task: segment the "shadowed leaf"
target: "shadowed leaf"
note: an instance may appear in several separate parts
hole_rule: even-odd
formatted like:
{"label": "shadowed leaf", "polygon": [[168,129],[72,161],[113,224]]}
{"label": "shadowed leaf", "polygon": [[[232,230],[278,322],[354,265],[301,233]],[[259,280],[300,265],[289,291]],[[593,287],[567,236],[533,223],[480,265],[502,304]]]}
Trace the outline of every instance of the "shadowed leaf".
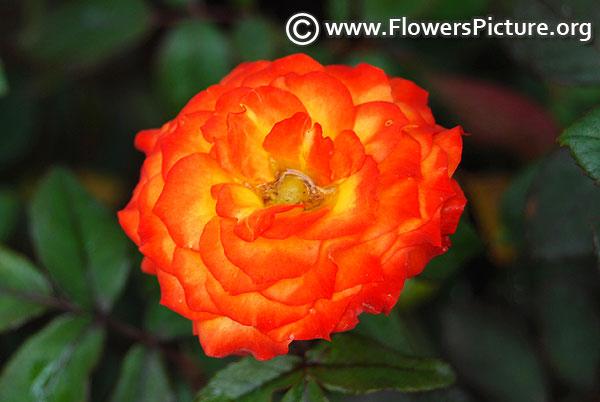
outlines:
{"label": "shadowed leaf", "polygon": [[560,377],[566,382],[577,388],[589,389],[593,387],[597,380],[600,360],[600,324],[592,307],[593,303],[585,293],[569,284],[558,282],[546,285],[542,293],[539,308],[544,340],[554,368]]}
{"label": "shadowed leaf", "polygon": [[491,314],[468,310],[450,309],[443,315],[443,332],[448,352],[454,364],[463,377],[491,399],[503,402],[542,402],[547,400],[545,381],[540,364],[533,350],[519,331]]}
{"label": "shadowed leaf", "polygon": [[432,390],[450,385],[456,379],[451,367],[437,359],[409,357],[387,348],[365,338],[349,334],[334,336],[332,342],[322,344],[308,353],[309,361],[314,364],[309,367],[309,374],[317,380],[328,390],[349,394],[365,394],[388,389],[408,392]]}
{"label": "shadowed leaf", "polygon": [[589,177],[593,179],[597,185],[600,185],[600,107],[597,107],[581,119],[565,130],[559,138],[559,142],[570,149],[573,156]]}
{"label": "shadowed leaf", "polygon": [[42,330],[28,339],[14,354],[3,370],[0,380],[0,400],[15,402],[43,401],[50,402],[77,401],[87,400],[88,376],[100,356],[104,335],[103,331],[99,328],[90,326],[90,320],[83,318],[76,318],[69,316],[63,316],[56,319]]}
{"label": "shadowed leaf", "polygon": [[71,69],[79,67],[86,67],[102,62],[114,54],[133,44],[146,34],[150,27],[150,11],[143,0],[88,0],[65,2],[55,8],[43,19],[39,19],[35,25],[27,27],[22,36],[22,44],[32,55],[36,59],[63,69]]}
{"label": "shadowed leaf", "polygon": [[164,365],[156,351],[150,350],[140,345],[136,345],[131,348],[125,357],[120,373],[117,385],[110,401],[113,402],[128,402],[132,401],[141,402],[175,402],[175,397],[170,388]]}
{"label": "shadowed leaf", "polygon": [[277,389],[286,388],[290,386],[300,379],[302,373],[295,371],[301,361],[297,356],[285,355],[261,363],[250,357],[244,358],[237,362],[231,364],[216,374],[200,392],[196,398],[196,402],[213,402],[246,401],[250,402],[269,401],[272,393]]}
{"label": "shadowed leaf", "polygon": [[[531,66],[545,77],[558,82],[591,84],[600,82],[600,48],[598,40],[594,38],[592,43],[580,41],[579,38],[566,38],[533,36],[529,38],[512,38],[508,43],[517,59]],[[508,15],[523,21],[545,21],[553,31],[557,23],[568,21],[592,22],[588,33],[593,34],[593,28],[600,23],[600,13],[596,0],[573,0],[566,2],[559,0],[534,0],[528,1],[504,0]],[[582,29],[580,24],[577,29]]]}
{"label": "shadowed leaf", "polygon": [[47,307],[35,301],[37,300],[31,296],[43,296],[51,294],[51,289],[50,285],[46,279],[26,258],[0,246],[0,331],[17,328],[28,320],[39,315],[45,311]]}
{"label": "shadowed leaf", "polygon": [[92,307],[94,298],[101,309],[105,310],[109,309],[125,284],[129,270],[129,243],[117,223],[116,217],[91,198],[68,171],[58,168],[49,173],[44,179],[34,197],[30,209],[32,233],[37,253],[55,281],[73,301],[83,307]]}
{"label": "shadowed leaf", "polygon": [[533,254],[538,258],[549,259],[593,255],[592,227],[600,221],[600,190],[589,179],[577,165],[565,148],[556,152],[543,163],[537,175],[528,201],[525,225]]}
{"label": "shadowed leaf", "polygon": [[158,55],[158,85],[171,111],[177,111],[197,93],[218,82],[230,68],[230,45],[222,33],[214,26],[208,23],[199,21],[188,21],[178,25],[169,32],[165,38]]}

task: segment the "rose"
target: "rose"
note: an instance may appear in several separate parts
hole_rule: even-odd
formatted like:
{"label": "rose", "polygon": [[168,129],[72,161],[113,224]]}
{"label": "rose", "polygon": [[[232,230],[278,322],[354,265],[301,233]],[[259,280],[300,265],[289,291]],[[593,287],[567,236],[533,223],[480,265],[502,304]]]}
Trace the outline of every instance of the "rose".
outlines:
{"label": "rose", "polygon": [[459,162],[462,150],[461,127],[448,130],[436,125],[426,101],[429,94],[408,80],[387,77],[382,70],[368,65],[324,67],[306,55],[298,54],[277,60],[241,64],[219,83],[193,97],[175,119],[158,129],[139,132],[134,145],[146,154],[139,182],[128,205],[119,214],[120,224],[145,256],[141,270],[157,275],[162,294],[161,303],[193,321],[194,328],[207,355],[221,357],[233,354],[252,354],[261,361],[287,352],[291,340],[328,339],[331,333],[353,329],[361,312],[388,313],[395,304],[406,278],[418,274],[431,258],[446,251],[466,202],[459,185],[451,178]]}

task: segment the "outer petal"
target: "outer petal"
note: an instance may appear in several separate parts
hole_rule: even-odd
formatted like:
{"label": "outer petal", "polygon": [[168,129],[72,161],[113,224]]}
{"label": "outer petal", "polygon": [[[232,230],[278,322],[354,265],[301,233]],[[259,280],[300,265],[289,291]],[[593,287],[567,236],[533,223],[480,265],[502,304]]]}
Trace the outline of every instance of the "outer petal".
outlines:
{"label": "outer petal", "polygon": [[178,119],[177,126],[171,134],[163,137],[160,141],[160,145],[162,152],[162,170],[163,178],[166,178],[167,174],[175,163],[181,159],[193,153],[208,153],[210,150],[210,144],[202,137],[201,128],[212,114],[206,111],[200,111],[198,112],[190,113],[183,115]]}
{"label": "outer petal", "polygon": [[215,110],[215,106],[218,99],[225,93],[235,88],[234,86],[218,84],[209,87],[205,90],[199,93],[192,98],[181,111],[179,115],[184,115],[201,111],[211,111]]}
{"label": "outer petal", "polygon": [[387,76],[381,69],[362,63],[354,67],[339,65],[326,66],[325,71],[342,82],[350,90],[354,104],[357,105],[368,102],[377,101],[386,101],[391,102],[393,101],[391,89]]}
{"label": "outer petal", "polygon": [[205,225],[215,214],[216,201],[211,197],[210,190],[213,185],[235,181],[232,177],[219,166],[215,161],[205,154],[198,153],[189,156],[179,161],[168,174],[164,189],[153,210],[166,225],[174,241],[181,247],[197,249],[200,236]]}
{"label": "outer petal", "polygon": [[325,339],[329,340],[332,332],[340,320],[350,301],[360,289],[360,287],[356,287],[342,292],[335,293],[331,299],[322,299],[318,300],[305,316],[299,320],[269,331],[268,334],[271,338],[278,340],[292,340]]}
{"label": "outer petal", "polygon": [[449,176],[453,175],[460,161],[462,152],[462,136],[464,132],[461,127],[456,127],[449,130],[445,130],[434,135],[434,142],[443,149],[447,156],[448,160],[448,172]]}
{"label": "outer petal", "polygon": [[199,337],[200,342],[206,354],[213,357],[225,357],[232,354],[241,355],[246,355],[251,354],[258,360],[267,360],[279,355],[287,353],[289,344],[292,340],[274,341],[272,338],[265,335],[252,326],[246,326],[238,323],[227,317],[221,317],[210,320],[200,321],[194,321],[195,329]]}
{"label": "outer petal", "polygon": [[158,174],[149,180],[142,190],[139,197],[138,202],[140,214],[140,224],[138,230],[140,238],[140,250],[143,254],[151,259],[154,264],[167,272],[171,272],[171,261],[175,245],[164,224],[152,211],[152,209],[162,190],[164,185],[161,174]]}
{"label": "outer petal", "polygon": [[401,127],[408,123],[408,120],[401,110],[396,104],[388,102],[376,101],[378,102],[369,102],[356,106],[356,116],[353,130],[361,140],[363,144],[367,145],[372,137],[381,130],[391,126]]}
{"label": "outer petal", "polygon": [[413,82],[402,78],[393,78],[389,80],[394,102],[403,102],[421,105],[427,105],[428,93]]}
{"label": "outer petal", "polygon": [[204,312],[199,312],[191,310],[188,306],[185,297],[184,291],[179,281],[176,277],[165,272],[159,269],[157,271],[157,275],[161,290],[161,304],[191,320],[199,320],[212,319],[218,317],[218,315]]}
{"label": "outer petal", "polygon": [[342,249],[332,250],[331,257],[338,268],[338,272],[334,289],[337,292],[370,282],[384,280],[380,265],[380,258],[384,253],[394,242],[397,234],[389,233],[380,237]]}
{"label": "outer petal", "polygon": [[161,134],[161,130],[157,129],[151,129],[147,130],[142,130],[136,135],[134,144],[137,149],[143,152],[147,155],[151,154],[158,139]]}
{"label": "outer petal", "polygon": [[467,201],[462,190],[456,181],[452,180],[452,185],[456,193],[456,195],[447,200],[442,207],[441,216],[441,233],[448,235],[453,234],[456,230],[460,218],[462,214]]}
{"label": "outer petal", "polygon": [[135,188],[131,199],[123,210],[118,211],[118,219],[121,226],[127,235],[135,244],[139,246],[140,240],[138,232],[139,222],[139,212],[137,202],[141,189],[145,183],[145,181],[140,181]]}
{"label": "outer petal", "polygon": [[251,87],[255,87],[267,85],[273,80],[280,76],[290,73],[305,74],[314,71],[323,71],[323,66],[308,56],[303,54],[295,54],[277,60],[271,63],[263,69],[244,78],[242,85]]}
{"label": "outer petal", "polygon": [[221,84],[228,85],[236,86],[240,86],[245,78],[252,74],[262,70],[269,66],[272,62],[264,61],[257,61],[255,62],[244,62],[239,65],[231,72],[221,80]]}
{"label": "outer petal", "polygon": [[193,311],[220,315],[221,311],[209,296],[207,290],[207,281],[212,277],[203,262],[199,253],[195,251],[178,247],[175,249],[173,259],[173,273],[177,278],[183,289],[184,297],[177,300],[184,300],[186,304]]}

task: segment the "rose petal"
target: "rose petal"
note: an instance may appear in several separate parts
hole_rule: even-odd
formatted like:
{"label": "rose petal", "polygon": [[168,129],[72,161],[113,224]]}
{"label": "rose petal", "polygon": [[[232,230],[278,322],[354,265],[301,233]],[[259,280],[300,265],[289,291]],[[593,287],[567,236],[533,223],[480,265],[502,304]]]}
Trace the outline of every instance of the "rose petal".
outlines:
{"label": "rose petal", "polygon": [[220,317],[211,320],[199,321],[194,321],[195,329],[199,337],[200,342],[205,352],[208,356],[221,358],[232,354],[239,355],[247,355],[252,354],[254,358],[260,361],[267,360],[279,355],[287,353],[289,344],[291,340],[276,341],[250,326],[245,326],[234,321],[227,317]]}
{"label": "rose petal", "polygon": [[162,161],[163,162],[162,169],[163,178],[165,178],[174,164],[181,159],[193,153],[208,153],[210,149],[210,145],[202,136],[201,128],[212,114],[206,111],[200,111],[183,115],[179,119],[176,127],[171,134],[161,138],[160,145],[163,156]]}
{"label": "rose petal", "polygon": [[274,282],[270,281],[259,284],[254,283],[250,277],[242,270],[233,264],[227,259],[221,242],[220,227],[221,218],[215,217],[206,225],[202,234],[200,241],[200,253],[202,261],[211,274],[221,285],[225,291],[232,295],[236,295],[242,293],[259,291],[272,285]]}
{"label": "rose petal", "polygon": [[308,56],[303,54],[295,54],[276,60],[263,69],[255,73],[249,75],[242,81],[242,85],[251,87],[255,87],[267,85],[274,79],[285,74],[290,73],[305,74],[314,71],[323,71],[323,66]]}
{"label": "rose petal", "polygon": [[370,102],[359,105],[355,108],[356,116],[353,129],[362,142],[366,146],[374,135],[386,127],[392,126],[402,127],[408,123],[408,119],[404,115],[401,110],[396,104],[388,102],[377,101],[375,102]]}
{"label": "rose petal", "polygon": [[239,65],[231,72],[221,80],[221,84],[225,85],[240,86],[245,78],[254,73],[262,70],[271,64],[269,61],[262,61],[250,62],[244,62]]}
{"label": "rose petal", "polygon": [[355,115],[353,102],[349,90],[339,81],[323,72],[312,72],[302,75],[291,73],[274,80],[271,85],[288,90],[299,98],[306,109],[313,122],[318,122],[322,127],[324,135],[333,138],[342,131],[352,129]]}
{"label": "rose petal", "polygon": [[364,63],[360,63],[356,67],[352,67],[341,65],[334,65],[325,67],[325,72],[341,81],[350,91],[354,104],[357,105],[368,102],[377,101],[386,101],[391,102],[393,101],[390,84],[387,75],[379,68]]}
{"label": "rose petal", "polygon": [[165,224],[173,240],[181,247],[197,249],[200,236],[205,225],[215,214],[216,201],[211,197],[210,190],[213,185],[235,181],[234,179],[206,154],[198,153],[187,156],[174,165],[167,177],[163,191],[155,205],[153,211]]}
{"label": "rose petal", "polygon": [[346,179],[338,186],[334,204],[326,215],[298,235],[306,239],[325,239],[344,236],[363,230],[374,220],[378,202],[376,192],[379,173],[375,162],[371,157],[367,157],[360,171]]}
{"label": "rose petal", "polygon": [[314,265],[317,260],[319,252],[319,241],[291,237],[284,239],[266,239],[261,237],[250,243],[241,239],[234,234],[235,223],[228,220],[221,220],[221,239],[225,254],[230,261],[250,276],[255,283],[262,283],[267,281],[300,276]]}
{"label": "rose petal", "polygon": [[199,320],[212,319],[218,317],[218,315],[205,312],[199,312],[191,310],[188,306],[185,297],[184,291],[179,281],[176,277],[158,269],[157,272],[157,276],[161,290],[161,299],[160,303],[178,313],[191,320]]}

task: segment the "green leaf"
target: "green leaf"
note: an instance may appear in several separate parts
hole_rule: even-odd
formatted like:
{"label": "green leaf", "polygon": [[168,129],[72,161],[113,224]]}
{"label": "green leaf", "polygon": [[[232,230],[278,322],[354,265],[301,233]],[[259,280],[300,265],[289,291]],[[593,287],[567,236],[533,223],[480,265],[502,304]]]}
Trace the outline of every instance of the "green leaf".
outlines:
{"label": "green leaf", "polygon": [[405,310],[409,310],[413,309],[422,303],[430,299],[436,292],[439,286],[435,283],[417,277],[413,277],[406,280],[397,304],[398,308]]}
{"label": "green leaf", "polygon": [[456,379],[452,370],[447,364],[435,359],[409,357],[382,346],[366,338],[348,334],[334,336],[331,343],[324,343],[307,353],[311,364],[308,370],[309,374],[316,379],[328,390],[349,394],[365,394],[387,389],[407,392],[432,390],[450,385]]}
{"label": "green leaf", "polygon": [[35,117],[35,111],[34,102],[26,97],[24,93],[14,88],[9,95],[4,97],[0,98],[0,120],[2,123],[2,133],[0,136],[0,170],[13,163],[25,154],[28,150],[33,141]]}
{"label": "green leaf", "polygon": [[0,97],[1,97],[7,94],[9,90],[8,82],[4,70],[3,66],[2,59],[0,59]]}
{"label": "green leaf", "polygon": [[328,402],[328,398],[325,395],[322,389],[314,379],[309,379],[307,385],[307,391],[305,391],[309,402]]}
{"label": "green leaf", "polygon": [[278,391],[284,390],[298,383],[302,378],[302,373],[300,370],[296,370],[268,382],[263,385],[259,388],[234,401],[237,402],[271,402],[273,399],[273,395]]}
{"label": "green leaf", "polygon": [[35,248],[43,263],[57,283],[71,299],[81,306],[88,308],[92,306],[94,298],[101,310],[108,310],[124,286],[129,270],[129,243],[117,224],[116,217],[89,196],[69,172],[58,167],[49,173],[42,182],[33,199],[31,206],[31,224]]}
{"label": "green leaf", "polygon": [[411,18],[421,17],[428,7],[428,1],[416,0],[407,0],[403,1],[389,0],[370,0],[362,2],[362,18],[371,21],[381,22],[386,21],[392,16],[396,17],[405,16]]}
{"label": "green leaf", "polygon": [[37,301],[35,297],[44,296],[51,294],[51,286],[44,276],[25,258],[1,246],[0,247],[0,331],[16,328],[30,319],[37,316],[45,311],[46,307]]}
{"label": "green leaf", "polygon": [[314,379],[309,378],[298,382],[291,388],[286,393],[281,400],[281,402],[327,402],[328,400],[324,394],[322,389]]}
{"label": "green leaf", "polygon": [[545,381],[540,364],[533,350],[517,328],[500,319],[501,315],[469,310],[450,309],[446,311],[443,318],[443,331],[447,351],[455,367],[469,383],[483,392],[490,400],[512,402],[540,402],[548,400]]}
{"label": "green leaf", "polygon": [[158,63],[158,85],[164,97],[167,101],[167,106],[174,112],[179,111],[191,97],[219,81],[230,70],[230,45],[219,29],[209,23],[197,21],[188,21],[178,25],[169,32],[161,46]]}
{"label": "green leaf", "polygon": [[406,400],[406,402],[473,402],[467,395],[466,393],[455,387],[452,387],[447,389],[439,390],[428,392],[413,394],[411,396],[412,398]]}
{"label": "green leaf", "polygon": [[302,380],[288,390],[285,394],[281,400],[281,402],[303,402],[304,398],[303,397],[305,388],[305,384]]}
{"label": "green leaf", "polygon": [[446,253],[436,257],[429,262],[424,270],[418,278],[442,281],[451,277],[464,267],[467,262],[483,253],[484,247],[482,240],[470,223],[463,218],[457,227],[457,231],[450,238],[452,245]]}
{"label": "green leaf", "polygon": [[521,171],[512,181],[502,196],[500,210],[501,219],[500,226],[500,242],[503,244],[521,246],[525,241],[525,213],[527,201],[531,190],[532,185],[539,171],[541,164],[541,159]]}
{"label": "green leaf", "polygon": [[136,345],[131,348],[125,357],[121,370],[118,383],[110,401],[113,402],[128,402],[132,401],[141,402],[162,402],[175,401],[175,397],[170,388],[168,378],[163,363],[156,350],[150,350],[140,345]]}
{"label": "green leaf", "polygon": [[558,258],[585,256],[593,256],[592,227],[600,221],[600,190],[586,177],[567,151],[563,149],[556,152],[542,165],[537,175],[528,203],[528,214],[526,222],[526,230],[529,236],[533,255],[538,258],[550,260]]}
{"label": "green leaf", "polygon": [[16,192],[6,189],[0,189],[0,242],[8,240],[13,231],[18,219],[20,210],[20,201]]}
{"label": "green leaf", "polygon": [[594,180],[596,184],[600,186],[600,107],[597,107],[586,115],[586,116],[572,125],[563,132],[559,138],[559,142],[570,149],[573,156],[584,170],[588,176]]}
{"label": "green leaf", "polygon": [[361,314],[359,317],[360,322],[354,330],[354,333],[371,338],[383,345],[395,349],[400,352],[411,355],[414,354],[414,348],[409,329],[403,320],[399,316],[396,310],[392,310],[388,317],[384,314]]}
{"label": "green leaf", "polygon": [[162,3],[169,7],[176,8],[180,8],[185,9],[186,7],[193,6],[194,2],[194,0],[162,0],[161,3]]}
{"label": "green leaf", "polygon": [[113,55],[136,43],[148,32],[151,27],[150,11],[143,0],[88,0],[63,2],[35,25],[27,27],[22,36],[22,45],[38,60],[66,70],[81,67],[87,67],[104,61]]}
{"label": "green leaf", "polygon": [[351,13],[351,3],[345,0],[329,0],[327,3],[327,15],[330,20],[339,21],[346,21],[350,19]]}
{"label": "green leaf", "polygon": [[342,61],[346,64],[355,66],[361,63],[366,63],[376,67],[380,68],[390,75],[396,75],[405,76],[402,74],[398,74],[398,67],[394,61],[387,55],[381,52],[365,50],[360,50],[351,54]]}
{"label": "green leaf", "polygon": [[193,334],[191,321],[174,312],[168,308],[156,303],[152,303],[147,310],[144,322],[144,326],[147,330],[164,339],[171,339],[186,336],[190,336]]}
{"label": "green leaf", "polygon": [[547,108],[556,120],[560,127],[567,127],[580,118],[587,112],[589,112],[591,106],[596,105],[600,103],[600,86],[572,85],[553,85],[549,86],[550,91],[549,97],[546,101]]}
{"label": "green leaf", "polygon": [[444,20],[460,20],[467,19],[488,14],[489,0],[468,0],[462,1],[458,4],[453,0],[435,0],[431,6],[430,11],[426,13],[425,19]]}
{"label": "green leaf", "polygon": [[104,337],[103,331],[99,328],[90,326],[91,320],[79,317],[63,316],[56,319],[42,330],[28,339],[12,357],[5,367],[0,378],[0,400],[15,402],[43,401],[48,402],[79,401],[87,400],[88,376],[99,358]]}
{"label": "green leaf", "polygon": [[175,391],[175,400],[178,402],[193,402],[194,398],[194,391],[191,385],[183,378],[176,378],[174,387]]}
{"label": "green leaf", "polygon": [[[597,40],[592,43],[581,42],[578,38],[535,37],[521,39],[513,38],[507,43],[512,49],[514,56],[519,60],[531,66],[548,79],[568,83],[583,83],[588,84],[600,82],[600,52]],[[529,1],[505,0],[506,6],[509,10],[508,15],[523,21],[545,21],[553,31],[557,23],[568,21],[592,22],[590,30],[593,37],[593,28],[600,23],[600,13],[595,12],[597,8],[596,0],[573,0],[566,3],[560,0],[535,0]]]}
{"label": "green leaf", "polygon": [[272,29],[267,20],[260,17],[249,17],[244,19],[238,24],[235,25],[233,32],[233,42],[240,57],[243,61],[260,60],[269,60],[273,58],[275,51],[275,39],[277,35],[273,33]]}
{"label": "green leaf", "polygon": [[557,278],[558,280],[544,287],[539,305],[540,317],[544,342],[548,351],[553,367],[562,380],[576,388],[591,389],[598,379],[598,371],[600,360],[600,324],[593,308],[593,301],[582,291],[564,282],[563,278]]}
{"label": "green leaf", "polygon": [[600,267],[600,221],[594,224],[592,228],[593,240],[594,250],[596,258],[596,262],[599,269]]}
{"label": "green leaf", "polygon": [[196,402],[241,401],[244,397],[251,401],[259,401],[263,400],[252,393],[262,393],[262,397],[269,396],[276,389],[290,386],[302,374],[294,372],[300,363],[300,359],[295,356],[286,355],[277,357],[260,363],[250,356],[229,365],[214,376],[196,397]]}

